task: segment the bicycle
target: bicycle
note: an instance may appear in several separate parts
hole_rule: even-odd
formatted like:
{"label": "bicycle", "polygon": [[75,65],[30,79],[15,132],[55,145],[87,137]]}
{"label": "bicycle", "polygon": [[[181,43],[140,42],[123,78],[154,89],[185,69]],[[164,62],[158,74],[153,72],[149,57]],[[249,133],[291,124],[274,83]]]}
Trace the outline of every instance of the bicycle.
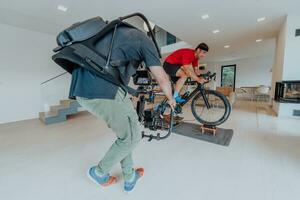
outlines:
{"label": "bicycle", "polygon": [[[194,81],[187,81],[186,84],[191,85],[198,85],[191,93],[186,93],[181,97],[186,100],[184,103],[178,104],[173,111],[167,103],[167,98],[166,98],[154,108],[145,109],[145,103],[148,102],[154,104],[155,98],[158,93],[154,91],[154,87],[158,85],[152,80],[150,75],[147,70],[136,71],[138,72],[134,78],[134,83],[139,86],[138,90],[139,95],[139,99],[137,103],[136,110],[140,121],[144,126],[144,127],[153,131],[168,129],[168,133],[162,137],[159,132],[155,137],[153,134],[148,135],[142,132],[143,137],[149,138],[149,141],[156,139],[158,140],[167,138],[171,134],[173,126],[173,117],[174,113],[182,113],[182,107],[192,99],[191,108],[192,113],[196,120],[205,126],[211,127],[215,127],[225,122],[231,114],[231,107],[227,98],[221,93],[217,91],[204,89],[205,84],[216,78],[216,74],[209,72],[201,76],[208,81],[204,84],[199,84]],[[169,120],[165,120],[164,116],[170,116]]]}
{"label": "bicycle", "polygon": [[196,120],[202,124],[207,126],[214,127],[219,125],[225,122],[228,118],[231,112],[231,107],[229,102],[225,95],[215,90],[211,90],[205,89],[205,84],[209,83],[211,80],[215,80],[216,76],[216,73],[207,72],[207,73],[200,76],[204,78],[208,81],[204,84],[200,84],[194,81],[187,81],[186,84],[192,85],[196,84],[197,86],[190,94],[186,93],[181,97],[186,100],[184,103],[178,104],[176,111],[180,113],[182,109],[182,107],[186,104],[192,99],[191,105],[191,109],[192,113]]}

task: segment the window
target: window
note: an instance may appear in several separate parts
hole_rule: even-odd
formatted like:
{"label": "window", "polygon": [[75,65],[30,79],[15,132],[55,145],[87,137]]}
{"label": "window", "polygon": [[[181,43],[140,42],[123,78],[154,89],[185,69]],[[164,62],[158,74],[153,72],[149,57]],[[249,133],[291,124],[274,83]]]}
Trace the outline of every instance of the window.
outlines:
{"label": "window", "polygon": [[176,37],[168,32],[167,33],[167,45],[173,44],[176,43]]}
{"label": "window", "polygon": [[230,87],[232,87],[234,91],[235,90],[236,74],[236,65],[229,65],[225,66],[222,66],[221,75],[221,86]]}

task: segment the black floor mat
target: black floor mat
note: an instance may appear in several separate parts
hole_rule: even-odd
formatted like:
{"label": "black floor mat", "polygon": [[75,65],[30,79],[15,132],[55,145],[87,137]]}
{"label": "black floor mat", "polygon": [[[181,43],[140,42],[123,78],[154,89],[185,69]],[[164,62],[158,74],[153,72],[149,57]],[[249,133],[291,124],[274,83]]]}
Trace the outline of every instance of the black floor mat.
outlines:
{"label": "black floor mat", "polygon": [[177,134],[193,138],[206,141],[212,143],[225,146],[229,146],[230,143],[233,136],[233,131],[232,129],[228,129],[218,128],[217,129],[215,136],[211,133],[206,133],[202,134],[200,130],[200,125],[191,123],[182,122],[174,127],[173,128],[172,132]]}

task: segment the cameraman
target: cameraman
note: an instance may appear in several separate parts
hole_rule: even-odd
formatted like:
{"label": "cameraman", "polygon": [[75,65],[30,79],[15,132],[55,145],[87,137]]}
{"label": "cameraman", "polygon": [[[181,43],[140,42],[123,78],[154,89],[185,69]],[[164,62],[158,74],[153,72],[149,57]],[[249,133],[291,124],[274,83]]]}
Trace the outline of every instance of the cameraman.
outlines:
{"label": "cameraman", "polygon": [[[107,124],[115,133],[117,138],[100,162],[99,164],[90,168],[88,174],[91,179],[102,186],[108,186],[116,182],[116,177],[110,175],[109,173],[115,164],[120,163],[125,181],[124,188],[125,192],[130,192],[134,187],[137,180],[143,176],[144,168],[133,169],[133,165],[132,152],[141,139],[141,133],[138,126],[138,117],[130,100],[127,93],[119,87],[107,81],[82,67],[73,71],[72,76],[72,80],[70,90],[70,98],[75,97],[80,105],[95,116],[104,120]],[[171,106],[175,107],[176,103],[173,97],[172,92],[171,85],[167,75],[161,65],[158,53],[152,41],[142,32],[136,29],[128,27],[119,27],[116,34],[112,52],[112,60],[136,60],[144,63],[150,70],[154,76],[168,99]],[[108,43],[100,42],[97,49],[106,48]],[[105,35],[102,41],[110,41],[112,33]],[[128,81],[130,72],[123,74]]]}

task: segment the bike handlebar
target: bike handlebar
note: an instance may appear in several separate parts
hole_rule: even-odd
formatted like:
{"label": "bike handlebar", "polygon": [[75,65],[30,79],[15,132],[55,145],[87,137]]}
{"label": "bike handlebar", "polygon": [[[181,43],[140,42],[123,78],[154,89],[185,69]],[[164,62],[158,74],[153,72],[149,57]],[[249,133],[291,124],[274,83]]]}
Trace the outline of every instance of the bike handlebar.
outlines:
{"label": "bike handlebar", "polygon": [[[213,73],[209,72],[205,74],[201,74],[199,77],[201,77],[207,80],[207,82],[203,84],[205,84],[209,82],[212,80],[214,80],[215,82],[216,78],[216,73]],[[184,84],[200,84],[196,81],[192,80],[188,81]]]}
{"label": "bike handlebar", "polygon": [[200,77],[202,77],[208,80],[209,81],[213,79],[214,81],[216,78],[216,73],[212,73],[209,71],[205,74],[200,75]]}

